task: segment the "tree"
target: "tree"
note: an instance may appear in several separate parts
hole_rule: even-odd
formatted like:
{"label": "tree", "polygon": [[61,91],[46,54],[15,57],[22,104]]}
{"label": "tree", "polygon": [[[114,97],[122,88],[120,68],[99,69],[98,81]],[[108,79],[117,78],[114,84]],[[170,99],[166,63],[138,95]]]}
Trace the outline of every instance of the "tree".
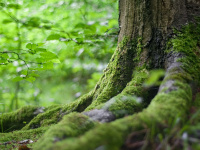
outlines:
{"label": "tree", "polygon": [[[150,136],[160,135],[158,141],[161,143],[165,137],[162,130],[172,128],[174,121],[180,126],[187,122],[188,114],[191,109],[198,110],[200,71],[199,49],[200,33],[200,24],[197,17],[200,16],[200,3],[196,0],[178,0],[174,1],[164,0],[119,0],[119,25],[120,29],[118,39],[118,46],[101,78],[93,90],[72,103],[64,105],[57,105],[46,108],[29,107],[25,107],[13,113],[4,114],[1,118],[1,122],[0,126],[3,132],[7,132],[0,135],[5,138],[18,136],[22,139],[39,139],[33,142],[34,150],[61,149],[73,150],[112,149],[126,149],[147,148],[150,144],[152,149],[159,148],[165,148],[163,144],[152,144],[143,140]],[[172,148],[181,148],[182,144],[172,144]],[[163,78],[163,71],[157,69],[164,69],[166,72]],[[182,119],[177,123],[177,118]],[[12,133],[13,130],[19,130]]]}

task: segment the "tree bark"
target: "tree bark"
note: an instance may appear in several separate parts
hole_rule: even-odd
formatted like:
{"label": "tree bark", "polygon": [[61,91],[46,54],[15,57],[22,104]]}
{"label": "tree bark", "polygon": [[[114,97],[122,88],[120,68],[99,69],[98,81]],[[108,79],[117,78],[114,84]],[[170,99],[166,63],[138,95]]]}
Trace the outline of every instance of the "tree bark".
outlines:
{"label": "tree bark", "polygon": [[[15,131],[16,135],[23,134],[20,132],[26,133],[31,130],[35,131],[35,128],[42,128],[48,126],[51,128],[40,131],[45,134],[34,144],[33,149],[38,150],[51,150],[55,149],[78,150],[109,149],[116,150],[121,149],[126,150],[140,148],[147,148],[145,144],[144,137],[155,128],[163,129],[170,126],[172,120],[178,117],[182,118],[183,123],[187,118],[187,114],[191,106],[198,97],[200,76],[198,72],[200,71],[200,62],[199,58],[200,54],[200,27],[200,23],[195,21],[195,17],[200,17],[200,0],[119,0],[119,27],[118,46],[100,80],[92,91],[71,104],[54,106],[43,109],[33,118],[32,113],[29,114],[33,119],[23,127],[19,126],[15,129],[21,129],[21,131]],[[150,77],[150,71],[155,69],[165,69],[165,75],[160,85],[145,86],[144,82]],[[15,118],[1,117],[2,122],[7,122],[15,121]],[[11,127],[1,123],[0,127],[7,131]],[[136,137],[144,139],[141,141],[135,141]],[[194,25],[187,25],[192,22]],[[9,132],[7,137],[11,136]]]}

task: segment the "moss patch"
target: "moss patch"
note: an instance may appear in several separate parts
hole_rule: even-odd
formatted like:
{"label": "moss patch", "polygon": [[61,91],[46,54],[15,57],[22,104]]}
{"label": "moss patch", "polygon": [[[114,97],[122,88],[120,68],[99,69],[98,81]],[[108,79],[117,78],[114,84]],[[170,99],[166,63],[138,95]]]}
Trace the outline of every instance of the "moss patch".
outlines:
{"label": "moss patch", "polygon": [[62,106],[58,106],[56,107],[51,109],[47,109],[47,111],[44,111],[46,112],[40,114],[31,120],[29,124],[28,124],[22,129],[25,130],[30,129],[34,129],[42,126],[46,126],[57,123],[59,120],[60,119],[59,112],[61,110]]}
{"label": "moss patch", "polygon": [[95,93],[94,95],[92,104],[88,107],[87,107],[86,111],[90,110],[107,101],[118,94],[122,92],[122,91],[126,86],[127,83],[131,81],[132,77],[131,76],[134,68],[136,64],[133,59],[137,54],[137,40],[132,40],[128,37],[124,37],[124,39],[120,42],[118,47],[110,61],[107,68],[104,70],[104,74],[100,80],[97,84]]}
{"label": "moss patch", "polygon": [[70,114],[65,116],[57,125],[53,126],[46,132],[44,136],[42,136],[38,142],[34,147],[34,149],[43,150],[44,148],[44,150],[52,148],[55,145],[61,141],[65,141],[64,140],[69,138],[78,136],[82,134],[95,126],[98,123],[96,123],[92,121],[86,116],[82,114],[76,113],[72,113]]}
{"label": "moss patch", "polygon": [[117,118],[118,118],[135,113],[141,111],[144,107],[144,103],[143,105],[144,100],[142,96],[144,96],[144,90],[143,84],[144,80],[148,77],[148,71],[144,69],[140,70],[139,72],[139,70],[135,73],[133,79],[128,83],[126,87],[122,92],[105,103],[102,104],[96,107],[98,109],[103,109],[111,111],[115,116]]}
{"label": "moss patch", "polygon": [[146,109],[140,113],[120,119],[110,123],[106,124],[102,124],[93,129],[81,136],[77,138],[70,138],[58,143],[51,148],[54,149],[63,149],[64,146],[71,150],[77,150],[81,149],[83,150],[94,149],[100,147],[102,147],[107,150],[110,149],[116,149],[116,150],[120,149],[125,139],[131,132],[143,129],[150,128],[150,129],[154,126],[161,124],[165,127],[169,122],[169,118],[174,118],[178,115],[184,117],[186,113],[188,108],[188,104],[189,104],[192,98],[191,89],[189,85],[185,83],[186,84],[179,84],[177,81],[178,90],[167,93],[161,93],[156,96],[150,106]]}
{"label": "moss patch", "polygon": [[191,77],[197,81],[200,81],[200,75],[199,77],[200,67],[200,26],[200,20],[199,22],[198,19],[196,24],[191,24],[184,26],[182,30],[180,31],[176,31],[174,32],[178,35],[176,37],[170,40],[168,44],[168,48],[174,47],[173,48],[173,49],[167,51],[170,51],[174,53],[178,52],[183,54],[183,59],[182,57],[179,61],[183,64],[183,68],[187,73],[191,75]]}
{"label": "moss patch", "polygon": [[30,123],[26,125],[23,129],[24,130],[32,129],[45,126],[49,126],[49,125],[58,123],[62,118],[65,115],[74,111],[83,111],[91,102],[93,94],[93,91],[91,91],[91,92],[83,96],[77,100],[69,104],[63,105],[55,105],[45,108],[45,112],[40,114],[36,117],[32,119]]}
{"label": "moss patch", "polygon": [[3,114],[0,115],[0,130],[1,128],[0,132],[7,132],[15,130],[19,130],[20,129],[26,125],[26,123],[30,123],[28,122],[30,121],[36,116],[37,116],[38,113],[34,112],[39,108],[35,106],[25,106],[18,110],[17,111]]}
{"label": "moss patch", "polygon": [[28,147],[30,147],[31,148],[34,143],[35,145],[35,143],[48,128],[46,127],[40,127],[42,128],[35,129],[24,131],[16,131],[8,133],[0,133],[0,149],[3,150],[14,149],[14,148],[18,149],[18,148],[21,144],[20,145],[20,141],[29,140],[33,141],[33,143],[29,144],[28,143]]}

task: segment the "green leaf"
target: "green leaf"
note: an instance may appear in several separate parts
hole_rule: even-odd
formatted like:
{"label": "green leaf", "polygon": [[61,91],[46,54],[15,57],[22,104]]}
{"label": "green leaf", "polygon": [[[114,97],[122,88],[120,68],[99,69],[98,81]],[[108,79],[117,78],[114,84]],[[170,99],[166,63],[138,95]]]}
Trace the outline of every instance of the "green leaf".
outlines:
{"label": "green leaf", "polygon": [[96,25],[90,25],[89,27],[88,25],[86,29],[89,30],[88,33],[89,31],[92,32],[96,32]]}
{"label": "green leaf", "polygon": [[20,74],[25,75],[27,75],[27,70],[22,70],[20,73]]}
{"label": "green leaf", "polygon": [[46,52],[46,49],[44,48],[36,48],[35,51],[38,52]]}
{"label": "green leaf", "polygon": [[30,49],[34,49],[38,46],[36,44],[28,43],[26,46],[26,48]]}
{"label": "green leaf", "polygon": [[52,34],[47,37],[47,41],[52,40],[59,40],[61,36],[58,34]]}
{"label": "green leaf", "polygon": [[46,60],[41,57],[37,58],[36,59],[37,63],[41,63],[46,62],[44,61]]}
{"label": "green leaf", "polygon": [[31,54],[35,54],[37,52],[34,50],[30,49],[29,52]]}
{"label": "green leaf", "polygon": [[77,41],[77,44],[84,44],[84,39],[82,38],[78,38],[74,39]]}
{"label": "green leaf", "polygon": [[47,29],[51,29],[52,27],[48,25],[43,25],[43,28]]}
{"label": "green leaf", "polygon": [[159,85],[160,83],[159,79],[164,76],[165,73],[164,70],[158,69],[160,70],[152,70],[150,73],[149,77],[145,82],[144,84],[147,86]]}
{"label": "green leaf", "polygon": [[5,7],[7,5],[5,3],[1,2],[0,3],[0,7]]}
{"label": "green leaf", "polygon": [[9,62],[5,59],[0,59],[0,65],[3,64],[7,63]]}
{"label": "green leaf", "polygon": [[91,33],[96,32],[96,25],[95,24],[91,25],[89,25],[82,23],[78,23],[75,27],[75,29],[83,29],[84,31],[84,33]]}
{"label": "green leaf", "polygon": [[54,63],[51,62],[43,64],[43,69],[52,69],[53,68],[53,64]]}
{"label": "green leaf", "polygon": [[42,46],[46,43],[37,43],[37,46]]}
{"label": "green leaf", "polygon": [[12,23],[14,21],[9,19],[5,19],[1,22],[4,24]]}
{"label": "green leaf", "polygon": [[42,20],[38,17],[29,17],[31,18],[27,18],[27,20],[26,24],[22,24],[25,26],[32,27],[36,27],[36,28],[40,27],[41,21]]}
{"label": "green leaf", "polygon": [[39,75],[35,73],[31,73],[30,75],[29,73],[29,76],[34,77],[39,77]]}
{"label": "green leaf", "polygon": [[38,71],[38,68],[30,67],[29,70],[36,71]]}
{"label": "green leaf", "polygon": [[32,49],[34,49],[38,46],[36,44],[32,44]]}
{"label": "green leaf", "polygon": [[48,60],[57,58],[57,55],[51,52],[42,52],[44,53],[40,53],[40,56],[44,58],[44,59],[48,59]]}
{"label": "green leaf", "polygon": [[74,36],[78,36],[78,34],[79,36],[78,31],[73,31],[68,34],[70,34]]}
{"label": "green leaf", "polygon": [[50,61],[53,63],[61,63],[59,59],[54,59]]}
{"label": "green leaf", "polygon": [[18,4],[9,4],[8,3],[7,8],[17,9],[20,9],[22,7]]}
{"label": "green leaf", "polygon": [[85,28],[89,25],[83,23],[79,23],[75,25],[75,29],[78,28]]}
{"label": "green leaf", "polygon": [[6,59],[9,58],[8,54],[6,53],[5,53],[0,56]]}
{"label": "green leaf", "polygon": [[14,82],[18,82],[22,80],[24,80],[24,78],[18,76],[14,78],[13,79]]}
{"label": "green leaf", "polygon": [[35,78],[31,76],[31,77],[26,78],[26,80],[32,83],[34,82],[36,78]]}

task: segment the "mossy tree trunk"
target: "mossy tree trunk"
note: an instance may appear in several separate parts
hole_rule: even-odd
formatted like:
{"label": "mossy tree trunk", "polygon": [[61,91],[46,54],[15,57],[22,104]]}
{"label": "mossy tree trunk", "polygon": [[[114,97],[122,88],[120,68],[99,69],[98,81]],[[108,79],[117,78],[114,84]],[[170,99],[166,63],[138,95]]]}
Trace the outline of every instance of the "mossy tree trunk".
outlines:
{"label": "mossy tree trunk", "polygon": [[[200,15],[200,4],[199,0],[119,0],[119,27],[118,46],[109,63],[102,77],[92,91],[71,104],[63,105],[58,105],[46,108],[26,107],[15,113],[5,114],[0,118],[1,122],[0,126],[3,132],[9,132],[1,134],[4,140],[14,135],[8,131],[19,130],[14,132],[16,135],[20,135],[21,140],[28,137],[27,133],[34,130],[44,135],[32,144],[35,150],[50,150],[54,149],[79,150],[107,149],[111,150],[126,149],[133,149],[141,146],[145,147],[145,142],[137,139],[145,136],[154,129],[159,128],[163,129],[170,125],[171,121],[178,116],[182,118],[183,122],[187,117],[190,108],[194,102],[198,100],[198,93],[200,77],[200,47],[200,23],[194,19]],[[160,85],[155,82],[150,87],[143,83],[151,77],[151,70],[160,69],[165,70],[165,76],[158,80],[162,80]],[[26,119],[27,124],[22,128],[23,123],[22,112],[27,112]],[[7,122],[16,122],[15,127],[7,124]],[[160,77],[160,71],[157,71],[156,76]],[[194,25],[187,25],[190,21]]]}

